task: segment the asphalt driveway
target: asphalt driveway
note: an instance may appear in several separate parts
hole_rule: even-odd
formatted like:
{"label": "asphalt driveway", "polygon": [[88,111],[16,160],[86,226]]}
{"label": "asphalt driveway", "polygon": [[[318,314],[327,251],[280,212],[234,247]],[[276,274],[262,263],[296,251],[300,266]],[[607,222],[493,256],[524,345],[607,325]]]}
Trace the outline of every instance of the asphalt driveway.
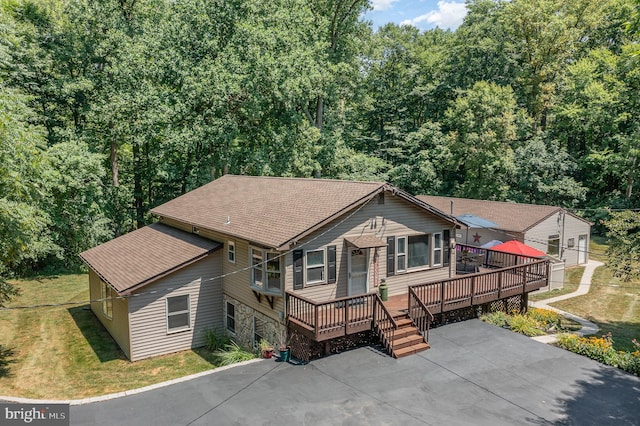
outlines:
{"label": "asphalt driveway", "polygon": [[636,425],[640,423],[640,379],[588,359],[475,320],[443,326],[430,332],[432,349],[397,361],[371,348],[362,348],[314,361],[307,365],[299,366],[265,360],[151,391],[103,402],[71,407],[71,425],[256,425],[261,424],[294,425],[378,424],[401,425]]}

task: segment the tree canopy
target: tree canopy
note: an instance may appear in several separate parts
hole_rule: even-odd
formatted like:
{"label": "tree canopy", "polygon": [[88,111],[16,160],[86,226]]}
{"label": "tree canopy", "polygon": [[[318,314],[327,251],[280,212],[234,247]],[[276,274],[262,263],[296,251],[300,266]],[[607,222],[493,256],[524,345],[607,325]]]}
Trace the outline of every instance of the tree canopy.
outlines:
{"label": "tree canopy", "polygon": [[465,22],[455,31],[436,29],[421,32],[414,27],[389,24],[375,31],[361,16],[371,5],[365,0],[338,1],[260,0],[3,0],[0,5],[0,277],[46,267],[76,267],[79,251],[150,222],[149,209],[227,173],[388,181],[409,192],[560,205],[585,212],[603,212],[605,207],[638,208],[640,84],[638,10],[637,0],[510,0],[469,0]]}

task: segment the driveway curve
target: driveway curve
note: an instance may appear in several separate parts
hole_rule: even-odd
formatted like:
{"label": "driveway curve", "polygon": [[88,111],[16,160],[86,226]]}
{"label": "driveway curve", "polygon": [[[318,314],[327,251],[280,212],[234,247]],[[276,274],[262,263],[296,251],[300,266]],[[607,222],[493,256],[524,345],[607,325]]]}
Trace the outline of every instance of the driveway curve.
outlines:
{"label": "driveway curve", "polygon": [[266,424],[289,425],[471,425],[567,425],[636,424],[640,414],[640,378],[555,347],[541,344],[521,335],[474,320],[439,327],[431,331],[430,341],[432,349],[397,361],[372,348],[361,348],[317,360],[305,365],[295,365],[266,360],[237,367],[165,387],[120,398],[71,407],[71,425],[247,425]]}

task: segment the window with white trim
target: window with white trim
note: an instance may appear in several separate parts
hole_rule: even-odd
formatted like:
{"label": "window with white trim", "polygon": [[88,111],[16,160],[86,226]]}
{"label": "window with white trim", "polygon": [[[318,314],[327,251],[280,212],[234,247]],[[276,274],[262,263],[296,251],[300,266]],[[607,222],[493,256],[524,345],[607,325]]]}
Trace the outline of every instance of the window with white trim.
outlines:
{"label": "window with white trim", "polygon": [[438,233],[433,233],[433,261],[432,266],[442,266],[442,234]]}
{"label": "window with white trim", "polygon": [[235,247],[235,242],[233,241],[228,241],[228,261],[231,263],[235,263],[236,254]]}
{"label": "window with white trim", "polygon": [[[386,270],[388,275],[392,275],[397,272],[406,272],[414,270],[426,268],[432,266],[431,240],[432,234],[420,234],[407,236],[391,237],[388,238],[388,244],[393,244],[392,248],[386,247],[391,254],[387,262],[392,262],[390,267]],[[439,254],[433,257],[439,259],[439,266],[442,266],[442,241],[441,234],[438,234],[438,247]]]}
{"label": "window with white trim", "polygon": [[190,295],[179,295],[181,296],[166,297],[167,327],[167,332],[176,332],[190,329]]}
{"label": "window with white trim", "polygon": [[227,301],[226,306],[226,327],[228,331],[235,334],[235,305]]}
{"label": "window with white trim", "polygon": [[113,315],[113,302],[114,292],[112,288],[105,282],[101,281],[101,299],[102,311],[103,315],[109,319],[112,319]]}
{"label": "window with white trim", "polygon": [[430,265],[430,259],[429,242],[430,236],[427,234],[423,234],[419,235],[407,236],[408,259],[407,264],[408,269],[427,267]]}
{"label": "window with white trim", "polygon": [[396,256],[397,270],[398,272],[402,272],[406,271],[406,243],[407,237],[398,237],[397,240]]}
{"label": "window with white trim", "polygon": [[320,249],[318,250],[311,250],[306,252],[305,261],[305,280],[306,284],[313,284],[324,283],[326,275],[325,270],[325,249]]}
{"label": "window with white trim", "polygon": [[250,247],[251,266],[251,287],[256,290],[266,293],[278,294],[282,293],[282,276],[280,254],[275,252],[269,252],[258,248]]}

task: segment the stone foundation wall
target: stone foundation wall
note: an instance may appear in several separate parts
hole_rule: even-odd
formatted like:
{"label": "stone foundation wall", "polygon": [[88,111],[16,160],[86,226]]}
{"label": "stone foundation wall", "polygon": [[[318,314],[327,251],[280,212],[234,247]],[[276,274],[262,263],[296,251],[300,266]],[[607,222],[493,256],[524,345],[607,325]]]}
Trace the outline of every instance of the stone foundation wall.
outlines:
{"label": "stone foundation wall", "polygon": [[225,325],[226,323],[226,313],[227,301],[235,306],[235,332],[234,339],[238,344],[247,348],[252,348],[254,344],[254,317],[258,319],[263,325],[260,335],[276,348],[283,336],[286,336],[286,329],[284,324],[271,318],[225,294],[224,293],[223,298],[225,313]]}

